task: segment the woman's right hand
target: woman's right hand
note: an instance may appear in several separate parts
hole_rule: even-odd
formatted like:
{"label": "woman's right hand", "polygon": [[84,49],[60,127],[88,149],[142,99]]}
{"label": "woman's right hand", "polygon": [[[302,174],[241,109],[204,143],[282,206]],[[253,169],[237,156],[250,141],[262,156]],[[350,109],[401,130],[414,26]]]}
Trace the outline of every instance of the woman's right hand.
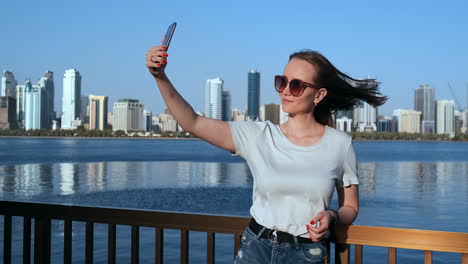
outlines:
{"label": "woman's right hand", "polygon": [[[168,55],[166,52],[167,47],[163,46],[154,46],[156,47],[151,47],[147,53],[146,54],[146,65],[150,73],[153,77],[158,79],[163,77],[164,75],[164,70],[167,64],[167,59]],[[163,37],[162,43],[164,43],[164,39]]]}

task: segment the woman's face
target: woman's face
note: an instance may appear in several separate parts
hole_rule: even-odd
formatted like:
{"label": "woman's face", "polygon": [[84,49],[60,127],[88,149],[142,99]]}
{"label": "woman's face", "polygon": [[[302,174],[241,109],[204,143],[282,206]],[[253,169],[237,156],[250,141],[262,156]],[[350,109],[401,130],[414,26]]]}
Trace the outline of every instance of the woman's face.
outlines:
{"label": "woman's face", "polygon": [[[307,87],[300,96],[296,97],[291,94],[288,84],[283,92],[279,94],[282,106],[282,110],[290,114],[312,113],[315,107],[314,102],[318,103],[324,97],[323,93],[324,89],[319,90],[311,87]],[[284,70],[283,74],[287,79],[289,81],[296,79],[318,86],[315,82],[317,75],[317,70],[315,66],[304,60],[294,58],[289,61]]]}

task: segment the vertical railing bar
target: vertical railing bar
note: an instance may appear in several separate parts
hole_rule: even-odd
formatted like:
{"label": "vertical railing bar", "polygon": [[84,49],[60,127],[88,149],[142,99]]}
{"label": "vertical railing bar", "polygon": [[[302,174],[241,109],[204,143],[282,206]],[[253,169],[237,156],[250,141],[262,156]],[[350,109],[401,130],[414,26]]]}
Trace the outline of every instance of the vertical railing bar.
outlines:
{"label": "vertical railing bar", "polygon": [[391,264],[396,264],[396,248],[390,247],[388,249],[388,263]]}
{"label": "vertical railing bar", "polygon": [[71,264],[72,262],[72,220],[66,219],[64,222],[64,256],[63,263],[66,263]]}
{"label": "vertical railing bar", "polygon": [[234,259],[237,255],[238,251],[240,247],[241,235],[238,234],[234,234]]}
{"label": "vertical railing bar", "polygon": [[92,222],[86,222],[86,226],[85,245],[85,262],[88,264],[89,264],[93,263],[94,237],[94,223]]}
{"label": "vertical railing bar", "polygon": [[349,245],[347,244],[335,244],[335,263],[340,264],[346,264],[350,263],[350,254]]}
{"label": "vertical railing bar", "polygon": [[461,255],[462,261],[461,260],[462,264],[468,264],[468,253],[462,253]]}
{"label": "vertical railing bar", "polygon": [[31,260],[31,218],[29,217],[24,217],[23,220],[23,264],[30,264]]}
{"label": "vertical railing bar", "polygon": [[187,230],[182,229],[181,232],[181,237],[180,256],[180,263],[183,264],[188,264],[189,245],[189,231]]}
{"label": "vertical railing bar", "polygon": [[156,228],[155,251],[155,263],[158,264],[163,264],[163,258],[164,240],[164,229],[162,228]]}
{"label": "vertical railing bar", "polygon": [[357,264],[362,264],[363,250],[363,246],[361,245],[354,245],[355,249],[355,258],[354,263]]}
{"label": "vertical railing bar", "polygon": [[139,262],[139,226],[132,226],[131,248],[131,263],[134,264],[138,264]]}
{"label": "vertical railing bar", "polygon": [[12,216],[10,215],[4,215],[4,237],[3,258],[3,263],[8,264],[12,263],[11,262],[12,239]]}
{"label": "vertical railing bar", "polygon": [[210,264],[214,264],[215,262],[215,233],[211,232],[208,232],[207,235],[207,263]]}
{"label": "vertical railing bar", "polygon": [[424,253],[424,264],[432,264],[432,251],[428,250],[425,250]]}
{"label": "vertical railing bar", "polygon": [[116,262],[116,224],[110,223],[112,224],[108,224],[108,264],[115,264]]}
{"label": "vertical railing bar", "polygon": [[35,231],[34,240],[34,263],[50,263],[50,259],[51,255],[50,253],[51,249],[51,219],[37,218],[36,217],[35,222],[34,233]]}

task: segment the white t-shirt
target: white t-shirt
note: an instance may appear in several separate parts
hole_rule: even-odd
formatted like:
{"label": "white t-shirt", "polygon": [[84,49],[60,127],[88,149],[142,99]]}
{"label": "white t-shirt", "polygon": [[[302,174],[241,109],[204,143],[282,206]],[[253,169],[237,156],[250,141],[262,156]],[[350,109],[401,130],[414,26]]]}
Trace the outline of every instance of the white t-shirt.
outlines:
{"label": "white t-shirt", "polygon": [[335,187],[344,187],[354,184],[358,184],[357,169],[357,163],[351,136],[343,132],[327,126],[323,137],[316,143],[310,146],[299,146],[290,142],[280,129],[279,125],[267,122],[229,122],[237,154],[246,160],[250,168],[253,178],[253,203],[250,209],[251,216],[260,224],[268,228],[289,233],[298,236],[308,237],[306,228],[306,224],[320,212],[329,208]]}

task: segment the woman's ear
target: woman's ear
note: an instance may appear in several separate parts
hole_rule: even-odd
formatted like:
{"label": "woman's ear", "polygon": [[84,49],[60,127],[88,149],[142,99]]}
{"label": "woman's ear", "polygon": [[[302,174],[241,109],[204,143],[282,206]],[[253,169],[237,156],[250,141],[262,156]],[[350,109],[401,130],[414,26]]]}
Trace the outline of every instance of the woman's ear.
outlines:
{"label": "woman's ear", "polygon": [[321,88],[316,92],[314,100],[315,105],[316,105],[321,101],[324,99],[327,94],[327,89],[325,88]]}

